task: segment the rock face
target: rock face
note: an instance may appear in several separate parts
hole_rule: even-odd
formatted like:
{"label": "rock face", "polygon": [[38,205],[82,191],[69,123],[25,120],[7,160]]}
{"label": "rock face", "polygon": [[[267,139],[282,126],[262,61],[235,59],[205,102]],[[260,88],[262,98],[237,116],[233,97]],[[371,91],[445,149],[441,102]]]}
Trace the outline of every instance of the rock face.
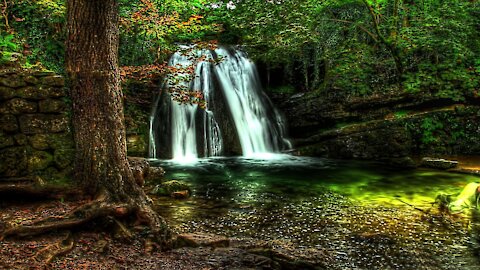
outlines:
{"label": "rock face", "polygon": [[74,147],[69,118],[70,107],[66,101],[66,94],[63,77],[56,75],[51,72],[43,72],[23,70],[17,67],[5,72],[0,72],[0,179],[14,177],[31,176],[35,175],[40,176],[46,180],[61,179],[69,177],[71,173],[74,155]]}
{"label": "rock face", "polygon": [[441,155],[478,155],[480,151],[480,141],[476,139],[480,129],[480,109],[478,97],[465,97],[465,101],[461,102],[435,97],[427,93],[379,95],[369,97],[343,98],[329,97],[325,95],[312,93],[301,93],[289,97],[283,96],[272,97],[277,106],[285,113],[289,127],[289,133],[292,138],[297,154],[336,158],[386,161],[396,166],[409,167],[416,166],[411,157],[416,156]]}

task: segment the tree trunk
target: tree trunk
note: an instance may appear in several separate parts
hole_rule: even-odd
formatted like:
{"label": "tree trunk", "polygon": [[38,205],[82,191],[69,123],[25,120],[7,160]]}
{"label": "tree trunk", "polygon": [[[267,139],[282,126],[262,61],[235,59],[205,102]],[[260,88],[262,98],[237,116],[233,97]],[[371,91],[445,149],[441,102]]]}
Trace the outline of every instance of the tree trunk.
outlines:
{"label": "tree trunk", "polygon": [[126,138],[123,109],[123,95],[121,90],[118,63],[118,46],[119,42],[118,19],[118,0],[67,0],[67,27],[68,31],[66,57],[66,69],[68,74],[73,104],[73,114],[72,118],[76,148],[75,169],[74,177],[87,193],[109,203],[123,203],[131,205],[138,209],[137,213],[149,221],[153,231],[159,233],[167,230],[164,221],[153,211],[149,205],[148,199],[143,190],[135,181],[126,156]]}

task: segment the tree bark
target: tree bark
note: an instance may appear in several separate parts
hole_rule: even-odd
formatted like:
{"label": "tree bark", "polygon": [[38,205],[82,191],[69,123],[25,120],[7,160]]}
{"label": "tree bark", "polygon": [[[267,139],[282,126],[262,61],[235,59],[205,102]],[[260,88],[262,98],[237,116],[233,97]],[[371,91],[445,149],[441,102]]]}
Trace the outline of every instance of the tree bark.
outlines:
{"label": "tree bark", "polygon": [[118,57],[119,34],[118,27],[118,5],[117,0],[67,0],[67,27],[68,33],[66,47],[66,70],[68,74],[73,104],[73,114],[72,118],[76,150],[74,177],[89,195],[110,203],[122,203],[132,205],[138,209],[137,213],[143,220],[147,220],[154,233],[167,237],[168,230],[163,219],[153,211],[143,190],[135,181],[126,156],[126,136],[123,109],[123,95],[121,90]]}

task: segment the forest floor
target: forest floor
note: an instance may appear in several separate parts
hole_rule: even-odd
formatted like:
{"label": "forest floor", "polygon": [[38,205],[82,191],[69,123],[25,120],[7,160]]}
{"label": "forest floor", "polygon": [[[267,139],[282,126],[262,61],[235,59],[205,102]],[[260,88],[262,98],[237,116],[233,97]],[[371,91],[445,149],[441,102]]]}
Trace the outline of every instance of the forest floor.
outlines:
{"label": "forest floor", "polygon": [[[144,269],[163,269],[167,270],[196,269],[259,269],[279,269],[273,261],[265,257],[249,253],[244,249],[232,247],[215,249],[208,247],[190,248],[186,247],[165,251],[155,250],[149,254],[145,253],[144,239],[138,236],[128,239],[115,239],[113,234],[95,230],[95,228],[83,228],[83,230],[75,232],[68,231],[45,234],[26,238],[5,239],[0,241],[0,269]],[[0,226],[3,227],[18,224],[26,225],[35,220],[47,217],[64,215],[85,202],[80,201],[69,202],[52,201],[47,202],[12,204],[11,203],[0,205]],[[71,239],[73,243],[69,246],[65,239]]]}
{"label": "forest floor", "polygon": [[[272,208],[255,208],[254,214],[239,212],[240,218],[231,213],[222,218],[206,218],[204,213],[201,220],[184,221],[162,212],[175,232],[180,234],[197,231],[230,236],[230,247],[214,248],[209,247],[191,248],[185,247],[166,251],[154,250],[150,253],[145,252],[144,239],[140,236],[129,238],[120,237],[114,232],[92,226],[71,232],[64,231],[25,238],[8,238],[0,241],[0,269],[173,269],[177,270],[186,269],[366,269],[478,269],[479,261],[477,246],[466,227],[467,225],[453,217],[440,215],[435,212],[427,213],[408,206],[403,207],[363,206],[356,205],[334,194],[327,194],[321,197],[292,205],[276,205]],[[19,224],[26,225],[37,219],[54,216],[61,216],[81,205],[86,201],[56,201],[39,202],[4,202],[0,204],[0,229]],[[291,237],[299,239],[313,237],[316,241],[292,241]],[[231,223],[242,224],[242,217],[246,223],[239,227]],[[244,235],[248,238],[235,238],[235,235]],[[266,227],[258,226],[258,222],[265,223]],[[157,198],[156,204],[163,202]],[[189,201],[176,201],[184,203]]]}

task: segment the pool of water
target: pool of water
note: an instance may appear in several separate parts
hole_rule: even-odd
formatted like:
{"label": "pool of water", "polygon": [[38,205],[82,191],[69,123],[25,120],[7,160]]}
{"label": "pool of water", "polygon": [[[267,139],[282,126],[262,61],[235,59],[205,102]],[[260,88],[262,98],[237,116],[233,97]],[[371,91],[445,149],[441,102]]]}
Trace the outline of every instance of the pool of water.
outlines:
{"label": "pool of water", "polygon": [[152,161],[152,165],[165,167],[167,179],[181,180],[191,185],[194,195],[186,200],[174,200],[167,198],[156,198],[157,210],[168,219],[175,232],[205,231],[235,237],[246,237],[293,246],[297,250],[304,248],[322,249],[330,254],[334,263],[330,268],[347,269],[480,269],[477,253],[477,240],[473,229],[476,221],[464,216],[453,216],[440,212],[434,202],[438,194],[457,194],[468,182],[480,182],[480,177],[423,169],[401,170],[374,163],[331,160],[280,155],[266,160],[257,160],[241,158],[213,158],[203,159],[193,164],[179,164],[169,161]]}

